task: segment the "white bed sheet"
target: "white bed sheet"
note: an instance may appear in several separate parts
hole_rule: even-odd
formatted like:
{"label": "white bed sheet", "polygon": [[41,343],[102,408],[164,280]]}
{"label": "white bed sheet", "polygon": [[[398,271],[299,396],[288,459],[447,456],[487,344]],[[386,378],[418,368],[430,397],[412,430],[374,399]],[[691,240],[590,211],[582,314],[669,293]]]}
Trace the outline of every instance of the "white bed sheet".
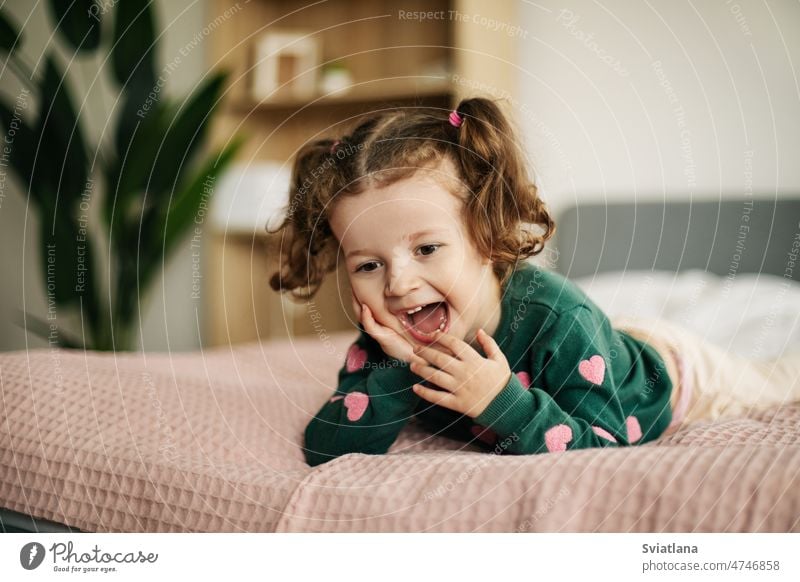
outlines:
{"label": "white bed sheet", "polygon": [[699,270],[689,270],[679,273],[660,271],[632,271],[609,272],[573,280],[611,317],[621,315],[662,318],[681,325],[734,354],[757,359],[777,357],[783,350],[800,348],[800,283],[776,275],[754,274],[739,274],[734,277],[725,277]]}

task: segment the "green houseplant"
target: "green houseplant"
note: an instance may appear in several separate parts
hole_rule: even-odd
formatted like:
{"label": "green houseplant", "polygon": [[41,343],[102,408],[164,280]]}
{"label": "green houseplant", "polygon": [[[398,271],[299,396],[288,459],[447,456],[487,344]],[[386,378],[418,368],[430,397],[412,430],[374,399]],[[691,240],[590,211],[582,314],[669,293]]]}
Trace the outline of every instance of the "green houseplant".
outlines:
{"label": "green houseplant", "polygon": [[[24,314],[25,327],[60,346],[102,350],[124,350],[133,348],[141,300],[165,260],[185,235],[213,191],[213,183],[230,162],[243,141],[238,136],[216,152],[203,156],[207,130],[223,90],[227,73],[208,74],[187,99],[168,99],[164,94],[166,74],[158,75],[155,61],[157,38],[152,3],[133,0],[99,3],[92,0],[48,0],[49,11],[60,41],[76,58],[104,50],[102,74],[110,74],[119,90],[116,120],[108,140],[95,146],[89,144],[57,54],[49,47],[35,72],[17,50],[24,40],[22,32],[0,8],[0,50],[5,59],[3,72],[13,72],[25,88],[16,102],[0,99],[0,120],[6,133],[4,159],[25,188],[31,206],[39,213],[43,281],[47,292],[48,315]],[[70,336],[51,322],[54,308],[72,310],[80,315],[82,327]],[[30,93],[36,103],[36,118],[22,114]],[[97,203],[102,224],[92,224],[89,211]],[[107,278],[98,275],[100,258],[107,258]],[[98,196],[97,181],[103,182],[103,197]]]}

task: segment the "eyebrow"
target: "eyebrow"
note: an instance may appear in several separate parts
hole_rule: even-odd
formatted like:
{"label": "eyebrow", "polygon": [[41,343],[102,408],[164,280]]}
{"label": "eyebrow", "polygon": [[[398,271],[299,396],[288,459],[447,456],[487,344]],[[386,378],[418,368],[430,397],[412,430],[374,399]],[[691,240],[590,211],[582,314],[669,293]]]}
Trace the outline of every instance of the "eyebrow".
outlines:
{"label": "eyebrow", "polygon": [[[426,229],[412,234],[403,238],[409,241],[413,241],[422,236],[431,234],[448,232],[448,230],[443,228],[434,228],[430,229]],[[349,258],[352,256],[362,254],[366,255],[371,253],[366,249],[359,249],[348,252],[345,258]]]}

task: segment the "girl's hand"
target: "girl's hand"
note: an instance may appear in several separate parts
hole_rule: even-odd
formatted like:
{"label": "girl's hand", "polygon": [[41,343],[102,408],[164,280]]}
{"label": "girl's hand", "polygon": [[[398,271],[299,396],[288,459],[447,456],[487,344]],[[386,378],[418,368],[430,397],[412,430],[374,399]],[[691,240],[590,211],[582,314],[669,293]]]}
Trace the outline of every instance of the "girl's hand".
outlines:
{"label": "girl's hand", "polygon": [[392,329],[382,325],[375,320],[369,307],[365,304],[361,305],[353,294],[353,303],[354,311],[359,318],[360,323],[364,326],[365,331],[378,342],[385,353],[391,357],[409,363],[413,355],[413,345],[407,341],[404,337]]}
{"label": "girl's hand", "polygon": [[438,332],[434,335],[437,346],[432,345],[416,347],[410,370],[444,390],[440,391],[415,384],[413,390],[423,399],[474,418],[480,415],[509,382],[512,372],[504,355],[492,337],[480,329],[476,337],[488,358],[483,357],[467,343],[451,335]]}

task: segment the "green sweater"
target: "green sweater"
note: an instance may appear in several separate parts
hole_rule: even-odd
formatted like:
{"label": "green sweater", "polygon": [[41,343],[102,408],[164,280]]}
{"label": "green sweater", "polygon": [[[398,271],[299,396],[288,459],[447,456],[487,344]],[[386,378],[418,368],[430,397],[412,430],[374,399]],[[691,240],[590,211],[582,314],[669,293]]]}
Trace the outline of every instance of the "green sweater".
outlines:
{"label": "green sweater", "polygon": [[348,453],[386,454],[403,427],[415,418],[430,432],[474,444],[498,454],[534,454],[595,447],[614,447],[640,444],[659,438],[671,421],[670,395],[672,387],[664,361],[653,347],[612,326],[606,315],[576,285],[560,275],[525,262],[512,275],[502,293],[500,322],[493,337],[506,357],[512,372],[509,382],[478,417],[472,418],[426,401],[412,391],[412,384],[425,382],[406,363],[386,355],[377,342],[363,330],[348,352],[345,363],[338,373],[338,388],[306,427],[304,450],[308,464],[315,466]]}

